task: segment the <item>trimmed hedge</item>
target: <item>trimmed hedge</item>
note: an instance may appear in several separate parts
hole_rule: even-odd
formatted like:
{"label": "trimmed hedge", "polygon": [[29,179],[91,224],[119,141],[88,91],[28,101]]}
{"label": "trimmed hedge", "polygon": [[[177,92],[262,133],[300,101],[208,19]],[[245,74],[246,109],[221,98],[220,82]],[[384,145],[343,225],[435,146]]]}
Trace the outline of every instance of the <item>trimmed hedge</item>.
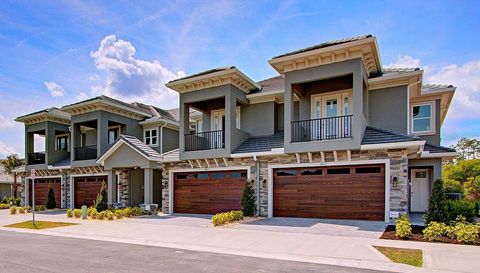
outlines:
{"label": "trimmed hedge", "polygon": [[[105,219],[110,220],[121,219],[124,217],[131,217],[140,216],[144,215],[144,209],[140,207],[127,207],[123,209],[110,209],[99,212],[97,210],[95,207],[88,207],[87,210],[87,215],[90,219],[103,220]],[[72,217],[79,218],[81,217],[81,209],[67,209],[66,214],[67,217],[72,218]]]}
{"label": "trimmed hedge", "polygon": [[241,220],[244,218],[243,212],[239,210],[235,211],[233,211],[215,214],[212,218],[212,222],[214,226],[219,226]]}

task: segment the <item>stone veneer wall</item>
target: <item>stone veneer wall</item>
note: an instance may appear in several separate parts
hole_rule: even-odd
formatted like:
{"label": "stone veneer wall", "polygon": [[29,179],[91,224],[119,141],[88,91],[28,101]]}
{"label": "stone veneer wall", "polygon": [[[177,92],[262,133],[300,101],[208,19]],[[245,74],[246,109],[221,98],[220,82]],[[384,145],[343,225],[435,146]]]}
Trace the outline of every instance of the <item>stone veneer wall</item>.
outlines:
{"label": "stone veneer wall", "polygon": [[125,207],[129,205],[129,182],[128,184],[129,178],[129,171],[124,169],[120,171],[119,178],[119,185],[120,189],[119,190],[120,196],[119,201],[120,199],[120,205]]}
{"label": "stone veneer wall", "polygon": [[[381,159],[390,159],[390,211],[395,211],[407,213],[408,209],[408,160],[406,150],[395,149],[397,150],[358,151],[351,151],[351,161]],[[257,157],[260,163],[260,167],[257,171],[255,162],[252,157],[246,158],[228,158],[228,167],[247,166],[251,166],[251,179],[256,180],[258,171],[260,174],[260,216],[267,216],[268,210],[268,165],[291,164],[297,164],[297,159],[292,153],[288,155],[267,156]],[[192,169],[187,161],[181,161],[177,162],[163,163],[162,184],[163,188],[162,197],[162,209],[164,213],[169,213],[169,195],[168,182],[170,170],[181,169]],[[347,152],[337,152],[337,161],[346,161],[348,164]],[[325,152],[325,162],[335,162],[333,152]],[[321,157],[320,153],[312,153],[312,162],[317,163],[321,163]],[[305,152],[300,155],[300,163],[309,163],[308,155]],[[398,177],[398,182],[395,188],[392,182],[392,177]],[[225,167],[223,160],[217,160],[220,167]],[[210,167],[216,167],[214,161],[210,160]],[[203,169],[207,167],[205,162],[201,161]],[[199,167],[195,161],[193,170]],[[258,183],[254,183],[255,188]]]}

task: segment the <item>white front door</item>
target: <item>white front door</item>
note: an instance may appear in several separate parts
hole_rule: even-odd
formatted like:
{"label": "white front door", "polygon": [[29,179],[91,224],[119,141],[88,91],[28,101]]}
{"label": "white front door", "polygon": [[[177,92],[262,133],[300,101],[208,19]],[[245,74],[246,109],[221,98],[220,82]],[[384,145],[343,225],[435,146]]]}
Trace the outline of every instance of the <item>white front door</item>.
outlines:
{"label": "white front door", "polygon": [[411,212],[424,212],[428,209],[429,191],[429,169],[411,169],[411,191],[410,195],[411,205]]}

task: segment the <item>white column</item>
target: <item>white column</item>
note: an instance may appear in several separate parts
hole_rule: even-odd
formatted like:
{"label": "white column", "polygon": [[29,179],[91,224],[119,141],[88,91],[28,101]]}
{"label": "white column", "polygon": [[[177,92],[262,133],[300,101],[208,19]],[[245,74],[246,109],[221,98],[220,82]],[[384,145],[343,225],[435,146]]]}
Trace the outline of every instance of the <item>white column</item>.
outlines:
{"label": "white column", "polygon": [[70,182],[69,180],[70,185],[70,189],[69,187],[70,193],[70,208],[73,209],[75,208],[75,203],[74,205],[75,200],[74,195],[75,191],[74,190],[74,179],[76,179],[72,176],[70,176]]}
{"label": "white column", "polygon": [[29,181],[31,181],[27,178],[25,178],[24,189],[24,200],[25,206],[26,206],[30,205],[29,194],[30,189],[29,186]]}
{"label": "white column", "polygon": [[153,202],[153,169],[147,168],[149,169],[144,169],[144,204],[152,204]]}
{"label": "white column", "polygon": [[110,170],[106,173],[108,173],[108,183],[107,188],[108,204],[110,205],[114,203],[116,203],[116,197],[115,176],[115,172],[112,170]]}

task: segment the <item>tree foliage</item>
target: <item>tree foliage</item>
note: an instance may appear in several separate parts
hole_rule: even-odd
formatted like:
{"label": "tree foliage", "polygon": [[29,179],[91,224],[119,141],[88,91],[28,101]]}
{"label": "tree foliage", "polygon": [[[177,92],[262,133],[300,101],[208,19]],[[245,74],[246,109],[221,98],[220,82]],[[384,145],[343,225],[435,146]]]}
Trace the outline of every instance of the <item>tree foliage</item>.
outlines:
{"label": "tree foliage", "polygon": [[253,187],[253,181],[249,183],[247,182],[244,188],[242,197],[241,201],[242,211],[244,215],[245,216],[254,216],[256,212],[256,198],[255,193]]}
{"label": "tree foliage", "polygon": [[446,222],[448,218],[447,212],[446,211],[447,207],[447,203],[442,180],[436,180],[434,183],[432,193],[429,200],[429,204],[427,212],[425,216],[426,225],[427,224],[433,221],[438,222]]}
{"label": "tree foliage", "polygon": [[46,207],[48,209],[52,209],[56,207],[56,204],[54,191],[52,186],[50,184],[47,196],[47,200]]}
{"label": "tree foliage", "polygon": [[453,147],[456,151],[460,153],[460,156],[456,159],[460,160],[473,159],[480,159],[480,141],[476,139],[473,138],[471,139],[463,137],[458,141],[456,145],[453,145]]}
{"label": "tree foliage", "polygon": [[6,171],[4,172],[10,175],[13,175],[13,171],[15,168],[24,164],[24,161],[17,156],[19,155],[13,154],[12,155],[8,155],[6,159],[2,160],[1,159],[1,163]]}
{"label": "tree foliage", "polygon": [[108,209],[107,196],[107,187],[105,182],[102,182],[102,185],[99,194],[98,194],[96,199],[95,206],[97,211],[100,212],[104,211]]}

